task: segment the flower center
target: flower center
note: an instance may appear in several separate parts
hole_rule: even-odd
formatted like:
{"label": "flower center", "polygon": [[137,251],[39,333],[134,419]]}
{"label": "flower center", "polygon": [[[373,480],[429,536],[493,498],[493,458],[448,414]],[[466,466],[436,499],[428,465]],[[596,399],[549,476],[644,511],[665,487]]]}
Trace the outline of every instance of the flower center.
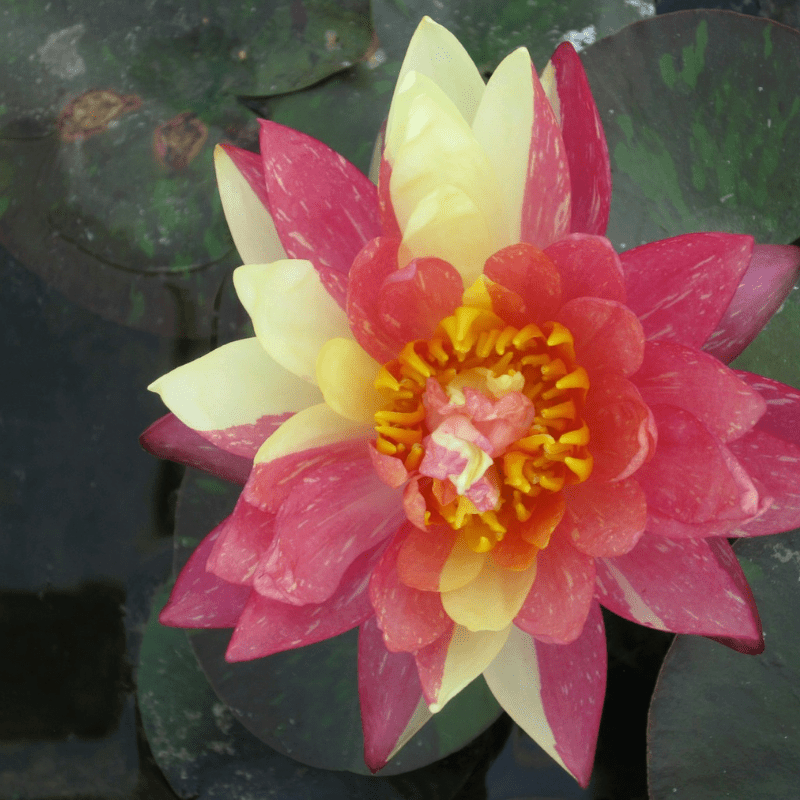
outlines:
{"label": "flower center", "polygon": [[[524,530],[522,536],[544,548],[554,525],[553,517],[563,515],[563,503],[557,495],[564,486],[585,481],[592,471],[592,457],[588,450],[589,430],[582,417],[589,382],[587,372],[576,363],[573,338],[569,330],[555,321],[515,329],[486,307],[462,305],[440,323],[430,340],[410,341],[395,360],[383,365],[375,381],[376,388],[392,398],[375,416],[378,452],[400,459],[407,470],[420,473],[419,490],[425,502],[425,524],[445,523],[464,533],[468,545],[477,552],[486,552],[502,541],[510,527]],[[549,524],[524,525],[533,518],[548,518]]]}

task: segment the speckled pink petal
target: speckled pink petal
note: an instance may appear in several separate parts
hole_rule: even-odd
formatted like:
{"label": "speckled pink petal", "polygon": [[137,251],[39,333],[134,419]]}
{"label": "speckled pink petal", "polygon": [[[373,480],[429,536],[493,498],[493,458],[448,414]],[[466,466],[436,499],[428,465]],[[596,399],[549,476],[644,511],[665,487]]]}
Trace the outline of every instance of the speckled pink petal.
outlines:
{"label": "speckled pink petal", "polygon": [[273,122],[261,120],[260,148],[271,211],[281,240],[290,258],[308,259],[315,265],[328,289],[336,288],[335,299],[342,300],[347,274],[353,259],[366,242],[380,234],[377,188],[357,168],[318,140]]}
{"label": "speckled pink petal", "polygon": [[408,527],[407,534],[401,545],[397,556],[396,567],[399,580],[407,586],[427,592],[439,592],[441,572],[451,553],[458,538],[459,534],[448,525],[438,525],[422,530],[412,525]]}
{"label": "speckled pink petal", "polygon": [[626,284],[627,304],[640,318],[648,339],[676,341],[697,348],[702,347],[723,317],[749,264],[753,246],[753,237],[726,233],[690,233],[643,245],[620,254]]}
{"label": "speckled pink petal", "polygon": [[735,371],[737,376],[758,392],[766,402],[766,411],[756,425],[756,429],[770,434],[778,438],[796,445],[800,447],[800,390],[762,376],[743,371]]}
{"label": "speckled pink petal", "polygon": [[367,594],[367,587],[370,573],[380,555],[380,546],[359,556],[348,568],[334,594],[323,603],[298,606],[267,598],[254,591],[247,602],[228,646],[225,659],[230,662],[251,660],[314,643],[338,635],[359,625],[373,615]]}
{"label": "speckled pink petal", "polygon": [[533,65],[531,65],[534,91],[533,120],[526,186],[523,197],[520,240],[544,248],[570,232],[571,210],[570,170],[567,159],[567,153],[558,122]]}
{"label": "speckled pink petal", "polygon": [[374,442],[369,443],[369,454],[376,472],[382,481],[393,488],[398,488],[404,485],[409,477],[409,472],[399,458],[381,453],[377,450]]}
{"label": "speckled pink petal", "polygon": [[294,480],[291,490],[276,515],[274,540],[255,572],[254,588],[269,597],[298,605],[323,602],[333,594],[346,570],[356,557],[381,543],[394,533],[405,517],[399,492],[383,483],[375,473],[366,451],[360,460],[335,463],[307,472]]}
{"label": "speckled pink petal", "polygon": [[376,618],[372,616],[362,624],[359,631],[358,660],[359,692],[362,724],[364,736],[365,763],[374,772],[382,768],[393,754],[401,747],[432,717],[423,699],[421,687],[413,655],[405,652],[394,653],[387,650]]}
{"label": "speckled pink petal", "polygon": [[226,520],[223,529],[210,554],[205,568],[224,580],[232,583],[252,585],[254,573],[258,563],[273,539],[275,524],[275,516],[248,503],[240,496],[232,513]]}
{"label": "speckled pink petal", "polygon": [[560,531],[567,536],[578,550],[592,557],[604,556],[609,557],[621,555],[631,550],[643,535],[647,518],[647,504],[644,494],[635,477],[611,483],[598,483],[588,482],[565,488],[566,513],[560,525]]}
{"label": "speckled pink petal", "polygon": [[375,238],[363,247],[353,261],[349,279],[346,309],[351,330],[356,340],[367,353],[380,363],[384,363],[396,357],[405,342],[401,342],[391,330],[385,330],[379,318],[378,301],[384,280],[397,269],[397,255],[401,240],[392,238]]}
{"label": "speckled pink petal", "polygon": [[557,266],[561,279],[562,303],[577,297],[596,297],[624,303],[626,298],[623,273],[620,258],[613,246],[606,237],[585,233],[573,233],[545,248],[545,252]]}
{"label": "speckled pink petal", "polygon": [[595,234],[604,234],[607,226],[611,199],[611,176],[609,156],[601,120],[586,75],[579,57],[571,43],[563,42],[554,52],[551,61],[555,69],[556,86],[560,107],[561,129],[568,160],[572,195],[571,231]]}
{"label": "speckled pink petal", "polygon": [[544,252],[533,245],[523,242],[503,248],[491,256],[485,263],[484,274],[489,278],[514,292],[521,297],[525,307],[524,312],[528,322],[540,323],[551,319],[561,305],[561,287],[559,274],[556,265]]}
{"label": "speckled pink petal", "polygon": [[206,562],[217,539],[225,525],[224,521],[210,532],[197,547],[179,574],[167,604],[159,615],[159,620],[163,625],[187,628],[223,628],[235,626],[251,593],[251,587],[232,584],[222,580],[206,570]]}
{"label": "speckled pink petal", "polygon": [[559,527],[552,537],[549,545],[539,552],[537,559],[537,574],[532,588],[514,622],[517,627],[542,641],[562,644],[574,641],[581,634],[594,594],[595,567],[593,558],[575,548],[566,532]]}
{"label": "speckled pink petal", "polygon": [[633,551],[614,559],[597,559],[597,590],[600,603],[620,616],[646,626],[662,630],[736,639],[753,651],[764,648],[761,627],[754,599],[735,555],[724,538],[676,540],[645,534]]}
{"label": "speckled pink petal", "polygon": [[703,423],[713,435],[725,443],[739,438],[752,428],[766,410],[765,403],[756,390],[752,389],[730,369],[706,353],[673,342],[653,342],[646,345],[644,362],[641,369],[632,379],[647,404],[668,404],[685,409]]}
{"label": "speckled pink petal", "polygon": [[397,570],[397,560],[405,539],[412,527],[409,523],[405,523],[383,554],[372,575],[369,588],[369,594],[386,647],[393,652],[418,650],[434,641],[451,628],[453,623],[445,613],[438,591],[423,591],[409,587],[400,581]]}
{"label": "speckled pink petal", "polygon": [[514,629],[502,651],[484,673],[488,685],[498,701],[510,715],[542,748],[575,777],[584,788],[589,784],[606,685],[606,648],[604,627],[599,606],[595,600],[591,607],[581,636],[570,644],[548,644],[532,639],[520,629]]}
{"label": "speckled pink petal", "polygon": [[657,431],[650,411],[634,385],[627,379],[615,373],[607,373],[594,376],[587,397],[584,416],[590,431],[591,441],[591,451],[594,458],[593,470],[589,480],[599,483],[626,478],[637,470],[651,454],[655,446]]}
{"label": "speckled pink petal", "polygon": [[649,509],[680,521],[693,524],[727,520],[742,522],[754,516],[759,510],[759,496],[745,470],[728,449],[688,412],[674,406],[654,405],[650,407],[657,423],[659,434],[658,446],[653,458],[635,474],[646,496]]}
{"label": "speckled pink petal", "polygon": [[611,371],[629,376],[641,366],[644,350],[644,333],[641,324],[632,311],[619,302],[591,297],[581,297],[568,301],[558,312],[556,319],[568,328],[574,337],[577,363],[584,367],[591,377],[599,372]]}
{"label": "speckled pink petal", "polygon": [[252,457],[248,458],[228,452],[211,443],[207,438],[180,422],[174,414],[169,413],[150,425],[140,437],[140,444],[149,453],[157,457],[181,463],[210,473],[225,480],[242,485],[246,482],[252,467]]}
{"label": "speckled pink petal", "polygon": [[794,286],[800,272],[800,248],[790,245],[757,245],[753,249],[752,258],[731,302],[716,328],[702,348],[727,364],[743,351],[782,304]]}

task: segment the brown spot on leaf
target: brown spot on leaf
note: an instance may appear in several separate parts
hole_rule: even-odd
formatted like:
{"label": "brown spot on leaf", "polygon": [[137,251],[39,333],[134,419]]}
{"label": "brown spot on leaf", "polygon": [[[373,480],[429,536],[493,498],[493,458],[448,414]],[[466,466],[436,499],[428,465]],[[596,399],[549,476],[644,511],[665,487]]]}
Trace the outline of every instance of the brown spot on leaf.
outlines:
{"label": "brown spot on leaf", "polygon": [[153,146],[156,159],[165,167],[176,170],[185,169],[198,154],[206,140],[208,133],[208,127],[193,113],[188,111],[180,114],[157,128],[154,134]]}
{"label": "brown spot on leaf", "polygon": [[136,95],[122,95],[110,89],[90,89],[71,102],[59,115],[57,123],[60,138],[67,142],[81,140],[106,131],[110,123],[124,114],[138,109],[142,104],[141,98]]}

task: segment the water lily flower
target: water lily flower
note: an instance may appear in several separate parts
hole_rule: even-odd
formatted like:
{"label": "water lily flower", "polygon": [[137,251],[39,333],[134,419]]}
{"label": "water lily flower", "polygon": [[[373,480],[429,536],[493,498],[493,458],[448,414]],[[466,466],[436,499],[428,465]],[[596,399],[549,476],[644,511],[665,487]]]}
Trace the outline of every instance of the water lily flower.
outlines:
{"label": "water lily flower", "polygon": [[230,343],[161,377],[152,385],[171,411],[142,437],[148,450],[238,481],[244,487],[233,513],[204,539],[182,571],[160,620],[181,627],[235,627],[226,656],[231,661],[253,659],[323,640],[360,625],[358,665],[366,763],[376,771],[436,712],[480,674],[511,717],[584,786],[589,780],[605,687],[606,649],[600,606],[654,629],[709,636],[744,652],[760,652],[764,643],[753,597],[726,537],[769,534],[800,526],[800,391],[726,366],[774,312],[798,275],[798,248],[755,246],[751,236],[694,232],[617,253],[605,237],[612,186],[604,134],[581,62],[569,43],[560,46],[539,78],[524,48],[510,54],[486,83],[450,32],[425,18],[411,41],[391,104],[377,186],[319,141],[271,122],[262,122],[260,156],[223,144],[215,158],[226,218],[245,264],[234,273],[235,288],[254,325],[255,337]]}

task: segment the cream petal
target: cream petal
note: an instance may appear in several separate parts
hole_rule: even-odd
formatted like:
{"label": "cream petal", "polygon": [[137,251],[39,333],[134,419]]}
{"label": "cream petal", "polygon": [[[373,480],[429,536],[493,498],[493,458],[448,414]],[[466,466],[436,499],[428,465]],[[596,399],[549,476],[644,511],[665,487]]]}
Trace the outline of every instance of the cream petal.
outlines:
{"label": "cream petal", "polygon": [[271,215],[229,155],[219,144],[214,151],[214,162],[221,201],[228,226],[240,256],[244,263],[267,263],[287,258],[280,240]]}
{"label": "cream petal", "polygon": [[480,573],[487,557],[485,553],[476,553],[465,542],[463,536],[459,536],[442,568],[439,579],[439,592],[447,592],[457,589],[475,580]]}
{"label": "cream petal", "polygon": [[475,136],[491,162],[500,184],[503,188],[508,223],[507,240],[502,242],[501,247],[520,241],[521,217],[529,163],[534,110],[534,91],[530,56],[525,48],[518,48],[503,60],[492,75],[478,109],[472,128]]}
{"label": "cream petal", "polygon": [[530,590],[536,575],[536,568],[535,564],[527,569],[517,572],[499,567],[490,556],[485,561],[481,572],[476,579],[462,587],[448,592],[442,592],[441,599],[446,612],[456,623],[474,632],[487,630],[492,631],[504,630],[509,626],[520,610]]}
{"label": "cream petal", "polygon": [[561,115],[561,105],[557,90],[556,75],[555,68],[551,60],[549,61],[540,76],[540,82],[554,112],[556,119],[560,126],[562,122]]}
{"label": "cream petal", "polygon": [[337,413],[356,422],[369,423],[374,421],[374,414],[387,400],[374,388],[375,379],[381,365],[370,356],[352,339],[335,338],[325,343],[319,352],[316,368],[316,378],[326,403]]}
{"label": "cream petal", "polygon": [[287,420],[266,440],[257,453],[254,460],[255,464],[270,462],[280,457],[305,450],[328,445],[352,439],[368,438],[373,434],[372,425],[364,425],[345,418],[335,412],[324,402],[300,411]]}
{"label": "cream petal", "polygon": [[252,319],[255,333],[267,353],[287,370],[312,383],[316,383],[316,363],[319,352],[325,342],[336,337],[352,338],[346,315],[325,289],[311,262],[300,260],[283,260],[268,264],[249,264],[235,270],[233,276],[234,285],[240,300]]}
{"label": "cream petal", "polygon": [[317,388],[289,372],[269,356],[256,338],[248,338],[221,346],[206,355],[175,369],[156,380],[148,388],[160,395],[167,406],[184,424],[197,431],[218,430],[257,422],[263,415],[272,415],[304,409],[321,401],[321,394]]}
{"label": "cream petal", "polygon": [[418,72],[433,80],[453,102],[463,117],[470,123],[474,116],[485,88],[483,80],[477,68],[462,45],[452,33],[426,16],[421,21],[410,42],[398,77],[397,86],[401,84],[409,72]]}
{"label": "cream petal", "polygon": [[495,250],[484,216],[467,195],[456,187],[444,185],[438,187],[419,203],[407,223],[398,257],[398,266],[402,268],[415,258],[429,256],[440,258],[450,263],[461,275],[465,285],[470,286],[481,273],[486,260]]}

